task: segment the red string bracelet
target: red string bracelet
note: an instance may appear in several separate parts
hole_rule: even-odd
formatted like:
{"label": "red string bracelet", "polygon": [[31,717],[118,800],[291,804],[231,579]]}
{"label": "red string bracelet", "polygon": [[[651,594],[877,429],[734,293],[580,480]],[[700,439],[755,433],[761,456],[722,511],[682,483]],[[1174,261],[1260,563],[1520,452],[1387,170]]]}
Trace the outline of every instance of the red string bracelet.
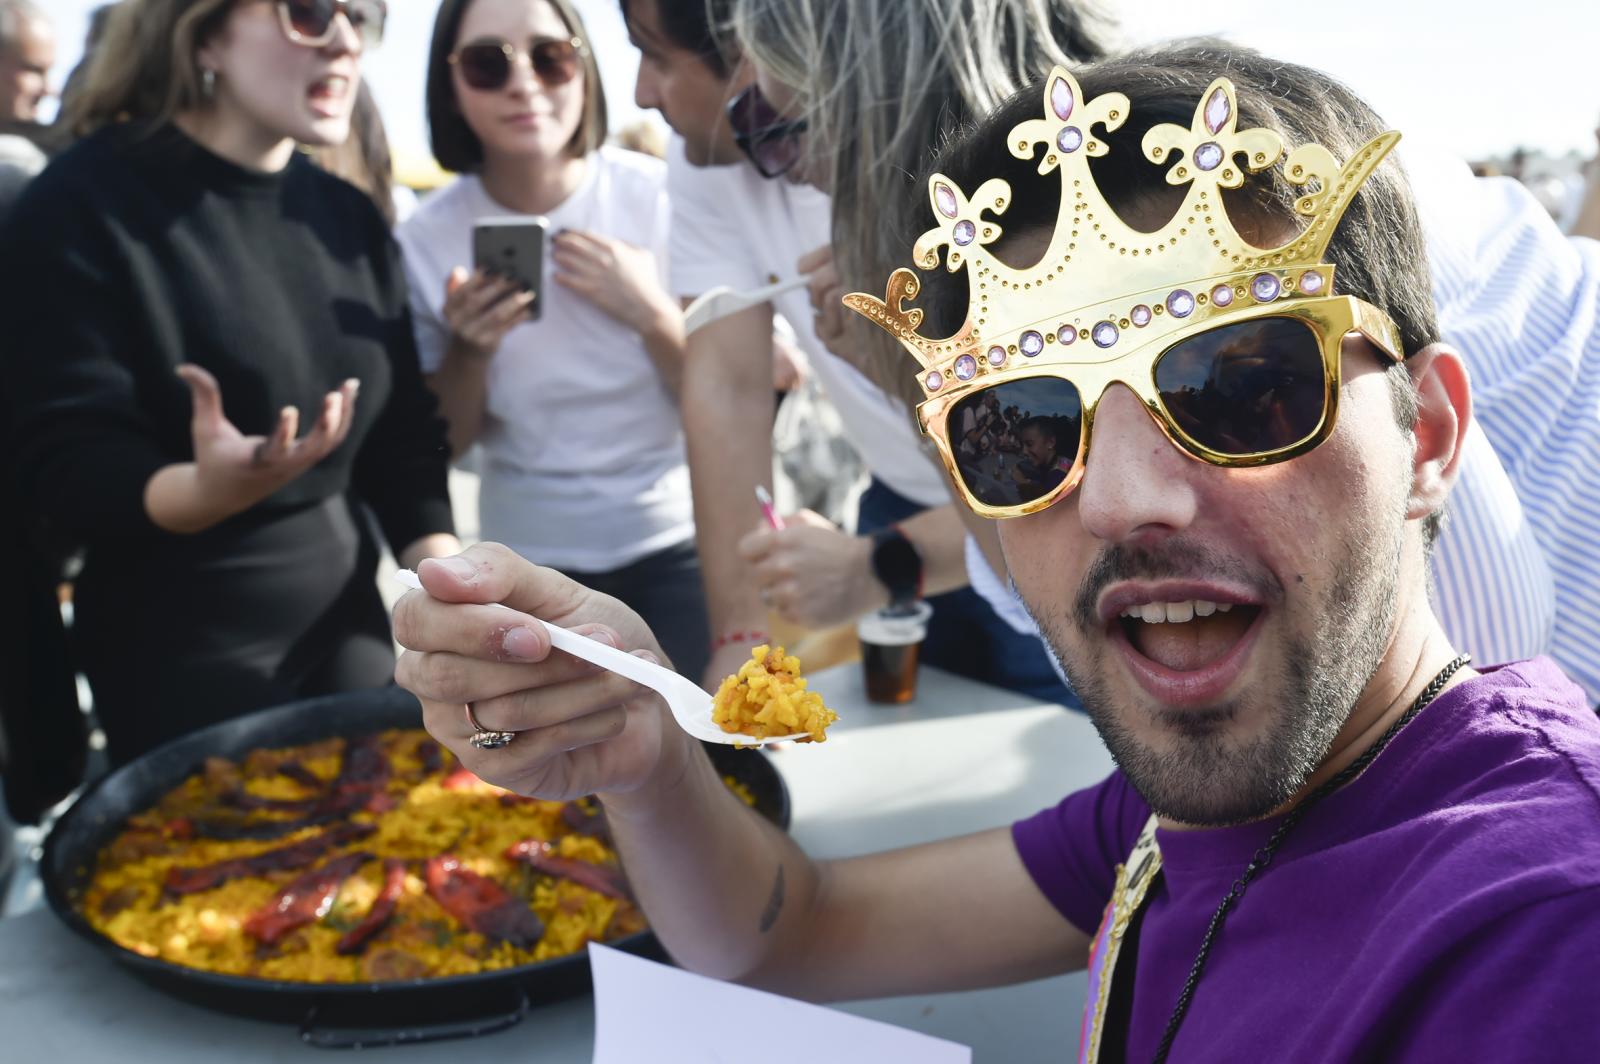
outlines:
{"label": "red string bracelet", "polygon": [[737,630],[717,636],[712,642],[710,650],[714,652],[725,646],[747,643],[754,645],[770,642],[770,635],[762,630]]}

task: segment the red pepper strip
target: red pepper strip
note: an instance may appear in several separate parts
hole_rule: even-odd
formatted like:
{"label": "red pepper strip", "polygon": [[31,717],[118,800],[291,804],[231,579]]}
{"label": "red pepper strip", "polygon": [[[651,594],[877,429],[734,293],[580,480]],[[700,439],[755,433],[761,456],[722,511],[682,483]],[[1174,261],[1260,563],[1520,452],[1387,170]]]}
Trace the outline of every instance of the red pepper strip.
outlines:
{"label": "red pepper strip", "polygon": [[377,734],[369,734],[350,740],[347,744],[339,775],[333,782],[333,790],[337,793],[346,793],[352,791],[372,792],[383,788],[392,774],[392,767],[383,752]]}
{"label": "red pepper strip", "polygon": [[386,877],[385,884],[374,901],[368,913],[357,926],[345,934],[336,945],[336,952],[342,955],[349,955],[362,952],[371,936],[384,927],[393,915],[404,888],[406,869],[405,862],[399,859],[390,858],[385,861]]}
{"label": "red pepper strip", "polygon": [[280,764],[276,770],[279,774],[296,782],[306,787],[319,790],[325,786],[325,781],[312,772],[299,762],[291,760]]}
{"label": "red pepper strip", "polygon": [[299,876],[281,891],[275,900],[246,919],[243,925],[244,931],[267,945],[273,945],[290,932],[324,916],[333,903],[342,884],[374,855],[366,853],[355,853],[333,858],[318,868]]}
{"label": "red pepper strip", "polygon": [[506,852],[507,859],[524,862],[542,873],[567,879],[604,895],[623,900],[632,901],[631,895],[625,880],[619,872],[582,860],[557,856],[554,845],[542,840],[530,839],[513,844]]}
{"label": "red pepper strip", "polygon": [[291,799],[277,799],[262,797],[241,789],[225,790],[219,795],[223,804],[235,808],[250,811],[260,811],[306,813],[318,807],[319,798]]}
{"label": "red pepper strip", "polygon": [[425,867],[429,893],[455,920],[468,929],[492,938],[506,941],[520,948],[531,949],[543,937],[544,927],[537,915],[524,903],[514,898],[496,883],[461,866],[456,857],[445,855],[430,859]]}
{"label": "red pepper strip", "polygon": [[570,801],[563,804],[561,811],[562,820],[571,830],[579,834],[604,840],[609,840],[609,826],[603,810],[599,809],[593,812],[587,812],[577,801]]}
{"label": "red pepper strip", "polygon": [[165,883],[166,890],[175,894],[189,894],[211,889],[231,879],[307,867],[328,851],[371,834],[376,830],[373,826],[347,823],[301,841],[247,858],[235,858],[200,866],[170,868]]}
{"label": "red pepper strip", "polygon": [[459,767],[447,774],[441,783],[442,788],[449,791],[457,791],[475,789],[481,782],[477,776],[469,770],[463,767]]}

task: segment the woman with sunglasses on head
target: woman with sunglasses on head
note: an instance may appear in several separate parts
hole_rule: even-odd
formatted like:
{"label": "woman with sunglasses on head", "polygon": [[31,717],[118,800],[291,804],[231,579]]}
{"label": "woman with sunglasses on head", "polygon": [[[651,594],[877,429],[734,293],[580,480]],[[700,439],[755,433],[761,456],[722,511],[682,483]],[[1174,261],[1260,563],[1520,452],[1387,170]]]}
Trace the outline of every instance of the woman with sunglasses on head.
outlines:
{"label": "woman with sunglasses on head", "polygon": [[83,138],[36,180],[5,232],[6,406],[14,480],[31,533],[56,551],[83,545],[87,559],[76,585],[74,641],[116,764],[193,728],[298,697],[387,684],[394,664],[388,622],[374,579],[378,548],[365,505],[403,566],[456,548],[446,488],[446,441],[435,403],[417,372],[400,259],[381,215],[363,193],[312,165],[295,147],[337,144],[347,138],[362,53],[382,36],[383,0],[127,0],[117,10],[68,120]]}
{"label": "woman with sunglasses on head", "polygon": [[[697,676],[707,657],[707,631],[682,430],[676,403],[684,346],[681,310],[664,289],[666,228],[665,167],[659,160],[606,145],[605,99],[587,31],[570,0],[444,0],[436,16],[427,77],[427,107],[435,156],[460,179],[436,193],[400,228],[422,369],[441,400],[456,455],[481,444],[480,533],[625,601],[668,635],[666,650],[678,669]],[[473,224],[510,216],[544,216],[551,234],[536,291],[474,267]]]}

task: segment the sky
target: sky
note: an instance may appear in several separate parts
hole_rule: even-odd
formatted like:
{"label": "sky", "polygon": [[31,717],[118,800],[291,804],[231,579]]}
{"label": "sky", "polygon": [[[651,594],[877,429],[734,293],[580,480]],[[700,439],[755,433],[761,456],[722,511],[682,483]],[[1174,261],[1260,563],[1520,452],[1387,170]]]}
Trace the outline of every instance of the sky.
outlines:
{"label": "sky", "polygon": [[[1350,84],[1403,133],[1467,158],[1503,157],[1520,145],[1553,156],[1594,155],[1600,117],[1600,3],[1595,0],[1523,0],[1510,6],[1485,0],[1333,0],[1323,3],[1270,4],[1259,0],[1097,0],[1105,10],[1124,10],[1123,39],[1131,45],[1193,35],[1222,35],[1280,58],[1321,68]],[[383,47],[362,60],[399,158],[427,154],[427,135],[423,112],[423,74],[435,5],[429,0],[390,0],[389,32]],[[638,53],[628,44],[616,0],[577,0],[595,46],[615,130],[644,117],[631,100]],[[43,0],[62,39],[55,76],[57,85],[77,60],[88,15],[99,0]]]}

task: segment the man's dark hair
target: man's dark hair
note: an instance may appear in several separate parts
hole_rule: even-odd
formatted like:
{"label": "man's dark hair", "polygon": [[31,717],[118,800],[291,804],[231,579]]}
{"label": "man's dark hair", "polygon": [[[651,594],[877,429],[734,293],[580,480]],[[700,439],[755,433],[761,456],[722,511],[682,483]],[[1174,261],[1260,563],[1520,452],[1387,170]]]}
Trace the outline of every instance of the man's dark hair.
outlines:
{"label": "man's dark hair", "polygon": [[[1122,92],[1130,99],[1129,115],[1119,130],[1102,136],[1109,153],[1090,161],[1095,181],[1110,206],[1119,211],[1176,209],[1188,186],[1168,186],[1165,166],[1148,162],[1140,146],[1145,133],[1160,122],[1189,127],[1197,102],[1217,76],[1229,76],[1237,92],[1239,129],[1262,127],[1280,132],[1288,150],[1310,141],[1321,144],[1343,162],[1387,126],[1368,105],[1344,85],[1319,71],[1266,57],[1252,50],[1213,42],[1199,42],[1121,55],[1073,69],[1087,100],[1108,92]],[[1344,213],[1324,256],[1335,268],[1335,290],[1360,297],[1388,314],[1399,329],[1405,354],[1413,354],[1439,338],[1423,235],[1413,199],[1398,161],[1391,155],[1373,172]],[[1038,117],[1043,82],[1016,93],[991,115],[944,146],[929,171],[948,175],[969,191],[991,177],[1002,177],[1012,185],[1011,203],[1000,220],[1009,239],[1026,232],[1054,229],[1060,200],[1059,174],[1038,175],[1036,160],[1019,160],[1008,152],[1008,132],[1020,122]],[[1279,166],[1248,177],[1242,189],[1224,192],[1225,203],[1236,226],[1304,226],[1292,203],[1306,190],[1288,183]],[[960,327],[967,303],[964,272],[953,276],[940,269],[922,274],[928,335],[948,335]],[[1386,371],[1400,426],[1410,432],[1416,417],[1415,390],[1405,366],[1398,363]],[[1429,544],[1437,533],[1438,514],[1424,528]]]}
{"label": "man's dark hair", "polygon": [[732,71],[727,42],[722,28],[729,24],[734,0],[620,0],[623,17],[627,19],[632,5],[638,3],[655,3],[659,23],[665,34],[673,44],[692,53],[719,79],[727,79]]}

